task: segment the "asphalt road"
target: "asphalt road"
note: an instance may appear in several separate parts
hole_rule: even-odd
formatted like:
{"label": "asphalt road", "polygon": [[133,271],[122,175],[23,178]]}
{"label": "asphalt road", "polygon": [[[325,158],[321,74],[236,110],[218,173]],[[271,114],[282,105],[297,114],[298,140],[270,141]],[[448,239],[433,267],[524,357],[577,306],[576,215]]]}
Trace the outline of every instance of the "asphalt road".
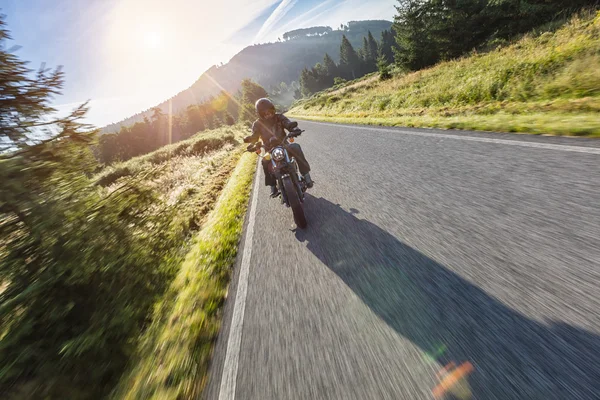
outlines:
{"label": "asphalt road", "polygon": [[[298,139],[311,163],[315,185],[304,204],[310,227],[295,231],[291,211],[269,197],[261,179],[247,224],[251,234],[243,241],[245,263],[239,260],[225,314],[224,328],[217,347],[206,397],[210,399],[429,399],[444,391],[448,399],[472,393],[472,399],[600,399],[600,142],[592,140],[410,129],[378,128],[300,122],[306,132]],[[445,392],[439,384],[452,378],[455,384]],[[439,372],[447,364],[450,375]]]}

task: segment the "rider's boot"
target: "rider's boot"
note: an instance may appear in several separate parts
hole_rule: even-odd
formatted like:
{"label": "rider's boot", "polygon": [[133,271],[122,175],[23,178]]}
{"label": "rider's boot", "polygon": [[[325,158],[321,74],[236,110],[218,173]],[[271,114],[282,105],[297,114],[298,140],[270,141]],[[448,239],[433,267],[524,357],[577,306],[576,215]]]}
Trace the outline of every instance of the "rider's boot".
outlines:
{"label": "rider's boot", "polygon": [[271,197],[274,198],[278,196],[279,195],[279,191],[277,187],[277,185],[272,185],[271,187],[270,185],[271,191]]}
{"label": "rider's boot", "polygon": [[307,186],[307,188],[312,188],[314,184],[310,176],[310,173],[306,173],[304,176],[305,181]]}

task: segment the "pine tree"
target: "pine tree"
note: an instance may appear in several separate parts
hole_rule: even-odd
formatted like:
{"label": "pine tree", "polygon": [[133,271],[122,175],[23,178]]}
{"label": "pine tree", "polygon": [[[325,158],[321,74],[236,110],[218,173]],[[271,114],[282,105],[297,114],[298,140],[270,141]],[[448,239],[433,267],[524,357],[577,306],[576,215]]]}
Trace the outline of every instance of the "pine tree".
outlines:
{"label": "pine tree", "polygon": [[261,98],[268,97],[268,94],[264,88],[250,79],[244,79],[241,83],[241,98],[242,106],[239,110],[238,120],[246,122],[254,120],[256,116],[255,115],[254,105],[257,100]]}
{"label": "pine tree", "polygon": [[395,46],[395,39],[393,33],[389,30],[384,30],[381,34],[381,42],[379,48],[378,56],[384,56],[388,64],[394,62],[394,54],[393,49]]}
{"label": "pine tree", "polygon": [[489,27],[489,18],[486,14],[487,4],[479,0],[462,0],[458,2],[443,0],[431,1],[429,14],[424,15],[427,19],[426,24],[430,26],[431,37],[439,49],[440,59],[445,60],[458,57],[471,50],[479,44],[487,39],[490,32],[485,32]]}
{"label": "pine tree", "polygon": [[327,87],[328,80],[326,68],[320,63],[318,63],[311,69],[311,73],[313,76],[316,84],[315,91],[319,91]]}
{"label": "pine tree", "polygon": [[301,72],[300,79],[300,84],[301,92],[302,96],[307,97],[318,91],[318,87],[317,82],[313,73],[313,70],[309,70],[308,68],[304,68]]}
{"label": "pine tree", "polygon": [[340,59],[339,68],[343,78],[350,79],[357,79],[359,72],[361,63],[357,53],[345,35],[343,35],[342,40],[340,47]]}
{"label": "pine tree", "polygon": [[369,58],[370,51],[369,53],[369,46],[368,41],[366,36],[364,37],[363,38],[363,43],[362,47],[358,51],[359,58],[361,59],[361,68],[360,75],[361,75],[370,71],[372,66],[373,62],[374,61]]}
{"label": "pine tree", "polygon": [[250,79],[245,79],[241,82],[242,102],[248,104],[248,103],[253,105],[257,100],[261,98],[268,97],[268,94],[264,88]]}
{"label": "pine tree", "polygon": [[200,108],[196,105],[191,105],[186,108],[187,124],[188,124],[186,130],[192,135],[198,132],[202,131],[206,129],[206,125],[205,116],[201,112]]}
{"label": "pine tree", "polygon": [[386,58],[382,55],[381,54],[378,58],[377,63],[378,70],[380,75],[380,80],[386,80],[391,78],[392,76],[390,70],[389,63],[388,63]]}
{"label": "pine tree", "polygon": [[379,47],[378,43],[377,42],[370,31],[368,33],[368,43],[369,59],[376,61],[378,57]]}
{"label": "pine tree", "polygon": [[332,58],[326,53],[324,57],[323,64],[324,67],[326,72],[328,87],[333,85],[333,81],[335,77],[339,75],[339,71],[338,67]]}
{"label": "pine tree", "polygon": [[369,31],[367,36],[363,37],[363,46],[360,51],[360,55],[363,61],[363,69],[362,73],[369,73],[375,71],[377,67],[378,50],[378,46],[377,42],[374,38],[370,31]]}
{"label": "pine tree", "polygon": [[27,62],[21,60],[14,54],[6,49],[5,43],[11,39],[9,32],[5,27],[4,17],[0,14],[0,153],[25,147],[29,148],[31,144],[44,140],[51,140],[55,137],[78,135],[79,130],[83,125],[77,122],[82,118],[87,111],[87,105],[83,104],[66,117],[52,119],[51,115],[56,111],[50,104],[54,96],[59,95],[63,85],[64,75],[60,67],[52,71],[42,66],[36,73],[27,67]]}
{"label": "pine tree", "polygon": [[396,33],[396,40],[397,46],[394,50],[395,58],[396,63],[401,67],[411,70],[417,70],[435,64],[439,59],[439,53],[437,44],[432,37],[432,33],[431,24],[432,18],[429,18],[431,14],[432,3],[419,0],[398,0],[400,6],[396,6],[398,13],[394,18],[394,24],[393,28]]}

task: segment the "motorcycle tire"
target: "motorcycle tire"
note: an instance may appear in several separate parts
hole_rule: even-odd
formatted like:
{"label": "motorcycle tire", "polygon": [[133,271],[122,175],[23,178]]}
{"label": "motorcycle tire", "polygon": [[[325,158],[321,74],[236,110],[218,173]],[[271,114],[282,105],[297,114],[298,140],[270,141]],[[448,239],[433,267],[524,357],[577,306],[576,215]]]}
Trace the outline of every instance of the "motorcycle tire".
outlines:
{"label": "motorcycle tire", "polygon": [[283,178],[283,183],[287,198],[289,204],[292,209],[294,220],[297,226],[302,229],[306,228],[307,222],[304,212],[303,205],[298,194],[296,186],[290,176]]}

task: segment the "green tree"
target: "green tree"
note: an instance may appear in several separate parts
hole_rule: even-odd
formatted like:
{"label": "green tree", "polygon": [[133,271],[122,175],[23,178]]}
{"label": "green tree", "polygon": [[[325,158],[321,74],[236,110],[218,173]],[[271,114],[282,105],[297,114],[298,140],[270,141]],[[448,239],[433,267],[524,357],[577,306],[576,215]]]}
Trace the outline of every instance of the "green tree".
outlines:
{"label": "green tree", "polygon": [[368,43],[366,35],[363,39],[362,47],[358,49],[357,53],[361,62],[359,74],[359,76],[368,71],[370,66],[369,67],[370,62],[369,58]]}
{"label": "green tree", "polygon": [[380,80],[386,80],[391,78],[392,76],[390,70],[389,64],[385,56],[381,55],[378,58],[377,65],[380,76]]}
{"label": "green tree", "polygon": [[124,159],[121,146],[119,145],[118,134],[104,134],[99,137],[98,153],[99,153],[98,157],[101,163],[108,164],[112,163],[116,161]]}
{"label": "green tree", "polygon": [[145,138],[153,143],[152,150],[159,148],[169,143],[168,132],[168,121],[167,117],[159,107],[155,107],[151,109],[152,112],[150,129],[147,130],[146,135],[150,137]]}
{"label": "green tree", "polygon": [[340,47],[340,58],[339,67],[342,77],[349,79],[357,79],[360,69],[360,59],[357,53],[350,42],[344,34],[342,40]]}
{"label": "green tree", "polygon": [[245,79],[241,82],[242,102],[248,104],[254,104],[257,100],[261,98],[268,97],[268,94],[264,88],[250,79]]}
{"label": "green tree", "polygon": [[27,63],[17,58],[17,56],[6,49],[6,44],[10,37],[9,31],[5,27],[4,17],[0,16],[0,153],[12,149],[31,148],[31,144],[46,140],[53,140],[59,136],[64,137],[79,137],[80,127],[84,126],[79,122],[87,110],[87,105],[83,104],[64,118],[52,118],[55,110],[50,104],[53,97],[60,94],[63,84],[64,75],[60,67],[52,71],[43,66],[37,71],[32,71],[27,67]]}
{"label": "green tree", "polygon": [[363,61],[364,73],[367,73],[375,71],[377,62],[378,54],[378,45],[371,32],[369,31],[367,36],[363,38],[363,46],[361,50],[361,54]]}
{"label": "green tree", "polygon": [[442,61],[458,57],[474,48],[488,38],[490,31],[486,31],[490,22],[486,14],[487,1],[475,0],[429,0],[429,14],[424,15],[427,19],[426,25],[430,26],[431,38],[439,50],[439,56]]}
{"label": "green tree", "polygon": [[398,13],[394,18],[394,23],[393,28],[396,33],[396,40],[397,46],[394,50],[396,63],[403,68],[411,70],[417,70],[435,64],[439,59],[439,53],[437,44],[432,36],[431,21],[431,9],[432,3],[428,1],[414,0],[398,0],[399,5],[395,7]]}
{"label": "green tree", "polygon": [[379,51],[378,56],[384,56],[388,64],[394,62],[394,53],[393,49],[395,46],[395,40],[393,32],[389,30],[384,30],[381,34],[381,41],[379,47]]}
{"label": "green tree", "polygon": [[337,65],[327,52],[326,53],[323,60],[323,67],[325,68],[326,74],[328,81],[328,86],[331,86],[333,83],[333,79],[339,74],[339,70]]}
{"label": "green tree", "polygon": [[256,118],[256,114],[254,109],[254,105],[258,99],[268,97],[268,94],[264,88],[258,84],[249,79],[244,79],[241,83],[241,95],[242,107],[240,110],[239,120],[244,121],[251,121]]}
{"label": "green tree", "polygon": [[185,112],[187,117],[187,131],[192,134],[202,131],[206,129],[206,118],[203,114],[200,109],[197,105],[191,105],[187,107]]}
{"label": "green tree", "polygon": [[311,70],[316,82],[318,91],[328,87],[328,80],[327,71],[323,64],[319,63],[317,63]]}
{"label": "green tree", "polygon": [[379,50],[379,46],[377,42],[370,31],[368,31],[368,35],[367,39],[368,43],[368,48],[369,58],[373,60],[377,60]]}
{"label": "green tree", "polygon": [[318,89],[318,84],[313,72],[313,70],[309,70],[308,68],[304,68],[301,72],[300,78],[300,82],[301,92],[304,97],[307,97],[319,90]]}

